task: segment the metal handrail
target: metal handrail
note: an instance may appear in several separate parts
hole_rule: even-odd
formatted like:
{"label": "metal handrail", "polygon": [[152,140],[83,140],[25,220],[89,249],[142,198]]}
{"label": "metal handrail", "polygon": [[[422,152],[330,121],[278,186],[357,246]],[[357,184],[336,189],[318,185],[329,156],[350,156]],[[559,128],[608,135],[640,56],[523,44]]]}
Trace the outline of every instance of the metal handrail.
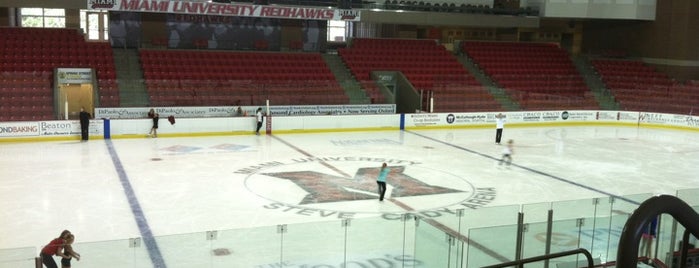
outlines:
{"label": "metal handrail", "polygon": [[566,251],[538,256],[498,264],[489,266],[481,267],[484,268],[501,268],[508,267],[512,266],[523,267],[522,264],[530,263],[535,262],[557,258],[571,255],[582,254],[586,257],[588,264],[588,268],[594,267],[593,259],[590,252],[583,248],[580,248],[572,250]]}
{"label": "metal handrail", "polygon": [[[642,203],[639,206],[628,219],[622,231],[619,243],[619,248],[617,254],[617,267],[636,267],[638,258],[639,243],[645,228],[654,218],[663,213],[670,214],[679,223],[695,236],[699,236],[699,215],[686,203],[677,197],[668,195],[659,195],[650,198]],[[684,260],[679,261],[684,263]]]}

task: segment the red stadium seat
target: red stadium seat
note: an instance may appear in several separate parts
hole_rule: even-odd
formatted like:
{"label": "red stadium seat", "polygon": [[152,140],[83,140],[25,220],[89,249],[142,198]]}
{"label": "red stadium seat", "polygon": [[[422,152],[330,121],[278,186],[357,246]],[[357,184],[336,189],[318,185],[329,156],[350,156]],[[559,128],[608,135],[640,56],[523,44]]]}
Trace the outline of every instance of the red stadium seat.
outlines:
{"label": "red stadium seat", "polygon": [[[524,109],[573,109],[587,107],[597,102],[590,96],[586,95],[589,91],[586,87],[581,75],[576,70],[567,53],[554,44],[544,43],[482,42],[471,41],[462,43],[462,50],[469,57],[497,84],[505,89],[520,105]],[[527,100],[528,93],[543,94],[551,97],[536,102]]]}
{"label": "red stadium seat", "polygon": [[[14,73],[18,80],[3,84],[13,89],[7,92],[22,103],[23,107],[29,107],[23,111],[33,113],[30,117],[11,114],[5,117],[14,120],[28,120],[53,119],[52,94],[52,73],[54,68],[61,67],[88,67],[97,69],[98,84],[102,79],[115,79],[114,65],[111,49],[108,43],[87,43],[79,32],[74,29],[42,28],[3,28],[1,44],[4,53],[0,53],[0,71]],[[19,109],[11,109],[11,112],[17,112]]]}
{"label": "red stadium seat", "polygon": [[[201,51],[165,51],[142,49],[140,53],[145,82],[152,103],[158,103],[162,105],[174,105],[178,103],[182,105],[233,105],[239,100],[250,105],[258,105],[268,97],[278,104],[301,104],[298,98],[283,97],[271,98],[272,95],[298,96],[317,95],[340,96],[349,101],[344,92],[319,54],[263,52],[223,52]],[[162,79],[174,81],[168,86],[162,86]],[[319,81],[331,87],[314,85],[311,81]],[[304,104],[311,98],[304,98]],[[188,64],[176,63],[184,61]],[[157,57],[158,60],[150,60]],[[322,102],[314,104],[326,104]]]}

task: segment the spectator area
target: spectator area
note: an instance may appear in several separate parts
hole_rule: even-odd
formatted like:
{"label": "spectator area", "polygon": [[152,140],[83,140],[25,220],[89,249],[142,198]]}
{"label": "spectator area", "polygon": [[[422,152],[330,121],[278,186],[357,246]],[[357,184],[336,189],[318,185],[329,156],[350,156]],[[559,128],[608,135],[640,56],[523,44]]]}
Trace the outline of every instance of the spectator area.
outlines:
{"label": "spectator area", "polygon": [[202,51],[158,50],[140,50],[140,57],[147,89],[151,104],[155,106],[234,105],[263,105],[268,98],[273,105],[337,104],[348,104],[349,99],[319,54],[315,53],[244,52]]}
{"label": "spectator area", "polygon": [[499,86],[505,89],[512,98],[525,110],[572,109],[599,109],[598,105],[593,96],[586,86],[582,77],[577,71],[567,53],[556,44],[540,43],[496,42],[479,42],[471,41],[462,43],[462,51]]}
{"label": "spectator area", "polygon": [[352,40],[350,48],[342,48],[337,51],[356,79],[360,81],[371,81],[371,71],[398,71],[403,73],[417,91],[432,93],[435,99],[434,111],[469,111],[502,110],[501,106],[494,99],[457,60],[452,54],[434,40],[380,39],[369,39],[357,38]]}
{"label": "spectator area", "polygon": [[55,119],[53,93],[54,69],[59,67],[76,68],[94,68],[98,82],[97,91],[100,97],[100,106],[119,106],[119,96],[111,47],[106,43],[94,43],[86,42],[81,35],[74,29],[40,28],[0,28],[0,85],[0,121],[13,121],[46,120]]}
{"label": "spectator area", "polygon": [[660,72],[640,61],[613,59],[597,59],[592,61],[593,66],[616,100],[624,110],[657,112],[681,114],[692,114],[699,106],[699,86],[696,82],[680,83],[674,81],[665,74]]}
{"label": "spectator area", "polygon": [[[149,100],[153,106],[174,106],[261,105],[269,99],[272,105],[347,104],[349,99],[319,53],[306,53],[173,50],[141,49],[139,54]],[[54,95],[54,69],[60,67],[93,68],[96,72],[99,107],[119,107],[120,100],[112,50],[107,43],[86,42],[76,29],[35,28],[0,28],[0,121],[55,120]],[[446,49],[434,40],[356,38],[345,48],[338,49],[339,55],[374,104],[386,102],[376,82],[371,79],[371,71],[400,71],[418,91],[434,97],[434,112],[500,111],[504,109]],[[600,109],[566,53],[555,44],[469,41],[462,43],[461,49],[488,76],[525,110],[574,109]],[[619,59],[598,59],[591,63],[622,108],[628,110],[692,114],[699,103],[699,84],[695,82],[679,83],[642,62]]]}

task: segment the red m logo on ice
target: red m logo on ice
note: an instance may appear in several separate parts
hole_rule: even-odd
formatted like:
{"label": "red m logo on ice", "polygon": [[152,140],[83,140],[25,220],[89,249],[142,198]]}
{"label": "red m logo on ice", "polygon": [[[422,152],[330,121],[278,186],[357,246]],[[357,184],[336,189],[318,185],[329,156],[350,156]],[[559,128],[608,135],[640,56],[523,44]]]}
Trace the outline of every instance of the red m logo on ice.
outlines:
{"label": "red m logo on ice", "polygon": [[[359,168],[353,178],[337,176],[313,171],[299,171],[268,173],[263,173],[263,175],[289,180],[293,182],[308,193],[299,204],[306,204],[360,200],[373,199],[377,198],[376,194],[377,188],[376,180],[380,168],[376,167],[370,168]],[[390,197],[403,197],[462,192],[464,191],[438,186],[430,185],[416,179],[404,173],[405,166],[391,166],[391,171],[388,176],[387,180],[387,184],[391,186]]]}

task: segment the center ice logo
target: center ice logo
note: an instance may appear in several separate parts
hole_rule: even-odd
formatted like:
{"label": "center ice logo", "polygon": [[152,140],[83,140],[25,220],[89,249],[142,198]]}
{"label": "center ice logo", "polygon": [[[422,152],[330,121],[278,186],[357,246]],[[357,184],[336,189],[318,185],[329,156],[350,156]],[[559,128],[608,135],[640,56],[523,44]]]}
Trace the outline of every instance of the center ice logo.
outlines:
{"label": "center ice logo", "polygon": [[[300,171],[263,173],[261,174],[291,181],[308,193],[301,201],[300,204],[308,204],[359,200],[376,199],[375,195],[369,194],[375,191],[377,187],[376,181],[370,178],[377,178],[380,168],[378,167],[367,167],[358,169],[352,178],[323,173],[312,171]],[[388,198],[403,197],[438,194],[463,192],[465,191],[427,184],[404,173],[406,167],[402,166],[388,166],[391,170],[387,178],[387,184],[393,187]]]}
{"label": "center ice logo", "polygon": [[402,213],[406,211],[428,211],[448,207],[459,207],[475,209],[491,202],[496,197],[494,188],[475,187],[466,179],[442,169],[429,167],[417,162],[405,160],[359,157],[309,157],[283,162],[275,161],[238,170],[234,173],[247,175],[245,184],[249,191],[274,203],[265,208],[279,208],[296,209],[304,211],[315,210],[321,215],[328,215],[335,212],[377,212],[378,197],[376,180],[379,172],[381,163],[386,162],[391,170],[386,181],[388,186],[385,203],[393,203],[381,208],[382,213]]}

